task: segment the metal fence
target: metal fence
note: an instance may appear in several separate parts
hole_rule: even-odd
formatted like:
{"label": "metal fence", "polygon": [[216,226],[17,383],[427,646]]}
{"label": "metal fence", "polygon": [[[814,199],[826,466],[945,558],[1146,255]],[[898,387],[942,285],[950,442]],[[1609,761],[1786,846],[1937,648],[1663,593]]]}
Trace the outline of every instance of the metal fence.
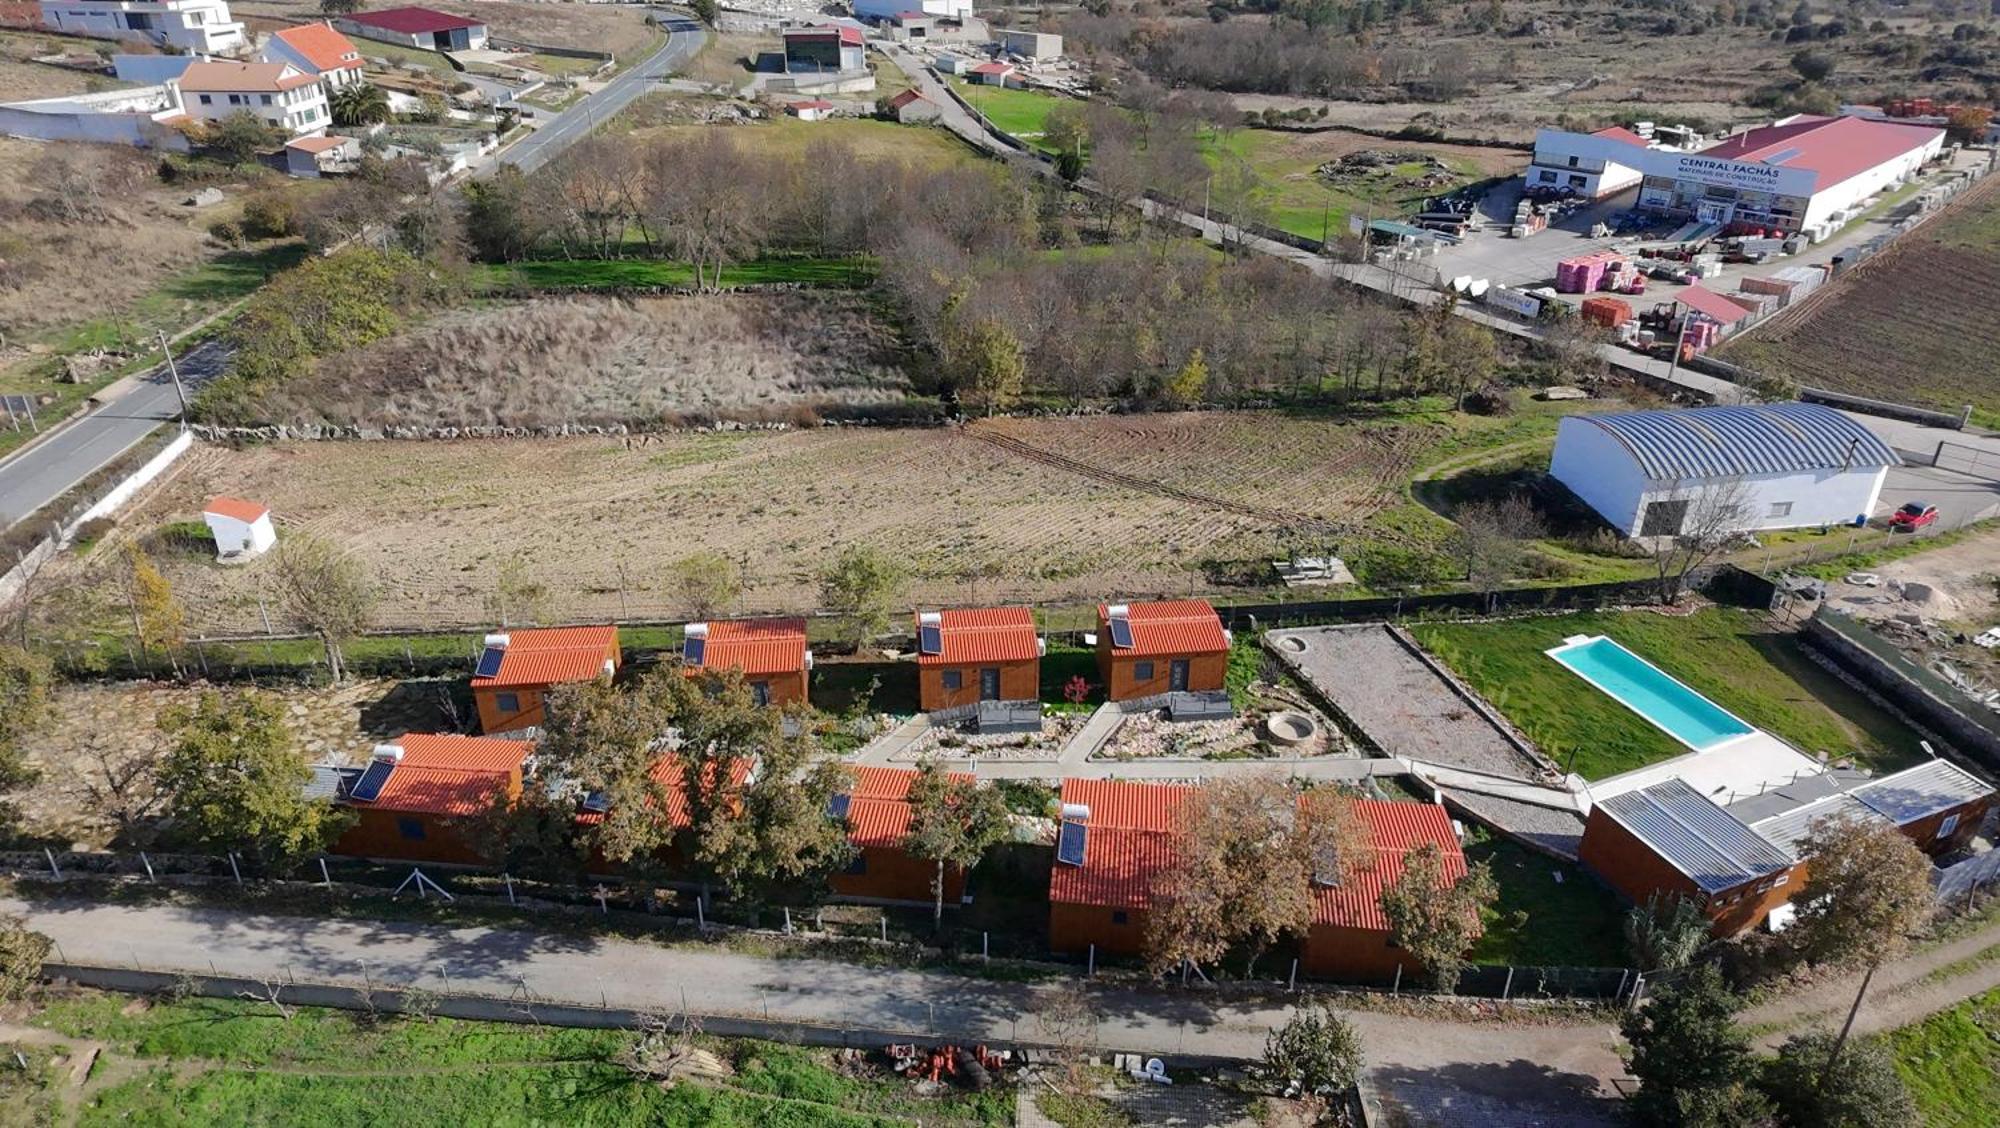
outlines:
{"label": "metal fence", "polygon": [[1940,441],[1933,453],[1932,466],[1990,480],[2000,481],[2000,454],[1978,447],[1949,441]]}

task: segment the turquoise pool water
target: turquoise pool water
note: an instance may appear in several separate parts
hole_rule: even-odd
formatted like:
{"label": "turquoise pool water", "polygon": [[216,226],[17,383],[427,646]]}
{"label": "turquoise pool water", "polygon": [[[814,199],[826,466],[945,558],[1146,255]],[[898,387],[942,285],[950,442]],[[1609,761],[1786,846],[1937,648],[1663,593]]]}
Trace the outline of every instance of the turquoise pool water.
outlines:
{"label": "turquoise pool water", "polygon": [[1611,639],[1601,636],[1548,651],[1549,655],[1575,673],[1690,748],[1699,751],[1756,731],[1750,726]]}

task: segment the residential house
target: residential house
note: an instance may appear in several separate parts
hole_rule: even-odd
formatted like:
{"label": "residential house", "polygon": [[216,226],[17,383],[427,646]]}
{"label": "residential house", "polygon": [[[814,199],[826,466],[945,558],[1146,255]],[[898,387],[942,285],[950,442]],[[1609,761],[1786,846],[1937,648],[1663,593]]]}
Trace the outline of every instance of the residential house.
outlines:
{"label": "residential house", "polygon": [[1006,86],[1009,78],[1015,74],[1016,68],[1011,64],[998,61],[991,61],[974,65],[965,73],[970,81],[979,84],[993,86]]}
{"label": "residential house", "polygon": [[849,74],[866,71],[864,39],[859,28],[841,26],[787,28],[782,34],[785,73],[792,75],[822,75]]}
{"label": "residential house", "polygon": [[288,175],[301,178],[314,178],[326,175],[351,172],[357,168],[361,157],[360,140],[349,136],[328,134],[323,136],[297,138],[286,143],[285,150]]}
{"label": "residential house", "polygon": [[225,0],[40,0],[42,24],[55,31],[98,38],[141,40],[181,51],[205,54],[228,54],[248,46],[243,22],[235,21]]}
{"label": "residential house", "polygon": [[545,694],[553,687],[614,676],[622,659],[616,626],[600,626],[508,630],[487,635],[470,684],[483,731],[492,734],[539,726],[543,722]]}
{"label": "residential house", "polygon": [[1786,903],[1804,882],[1804,867],[1797,859],[1680,779],[1672,778],[1596,801],[1588,814],[1578,859],[1633,904],[1644,904],[1656,896],[1692,899],[1710,919],[1715,936],[1726,937],[1762,924],[1773,910]]}
{"label": "residential house", "polygon": [[917,617],[920,705],[927,712],[968,707],[982,702],[1039,701],[1040,660],[1046,650],[1029,609],[1016,607],[920,612]]}
{"label": "residential house", "polygon": [[1189,786],[1090,779],[1065,779],[1060,794],[1061,818],[1050,884],[1049,940],[1052,949],[1060,952],[1135,955],[1143,950],[1145,921],[1155,880],[1174,859],[1177,806],[1195,791]]}
{"label": "residential house", "polygon": [[[864,766],[852,768],[853,783],[845,793],[834,797],[828,813],[848,823],[850,839],[858,851],[852,865],[831,877],[832,890],[844,897],[874,901],[932,904],[936,895],[933,882],[938,878],[937,862],[912,856],[902,847],[913,817],[907,794],[918,773],[910,769]],[[947,905],[961,904],[966,874],[958,866],[945,867],[943,896]],[[973,783],[972,775],[953,772],[948,778],[963,783]]]}
{"label": "residential house", "polygon": [[803,618],[763,618],[686,624],[683,654],[684,673],[691,677],[708,672],[735,670],[740,672],[758,705],[784,705],[808,701],[808,679],[813,663]]}
{"label": "residential house", "polygon": [[179,84],[183,108],[192,119],[210,123],[222,121],[242,112],[249,112],[271,126],[293,136],[323,133],[331,122],[327,95],[316,77],[286,63],[196,62],[183,72]]}
{"label": "residential house", "polygon": [[814,122],[824,120],[833,114],[834,104],[821,98],[812,100],[794,101],[787,104],[786,112],[802,121]]}
{"label": "residential house", "polygon": [[258,503],[228,496],[216,496],[204,505],[203,518],[213,538],[219,560],[245,559],[261,554],[275,545],[276,537],[268,507]]}
{"label": "residential house", "polygon": [[331,25],[344,33],[378,41],[427,50],[448,51],[479,50],[487,44],[488,28],[483,21],[417,6],[405,6],[353,13],[335,18]]}
{"label": "residential house", "polygon": [[942,114],[938,105],[913,88],[904,90],[889,98],[885,104],[889,113],[901,124],[912,124],[938,121]]}
{"label": "residential house", "polygon": [[331,847],[334,853],[365,858],[478,866],[483,860],[466,825],[503,801],[511,802],[521,794],[523,766],[533,747],[529,741],[443,734],[407,734],[377,748],[365,768],[342,770],[337,799],[356,819]]}
{"label": "residential house", "polygon": [[1441,853],[1445,880],[1457,881],[1468,869],[1451,819],[1444,808],[1430,803],[1356,800],[1356,813],[1370,829],[1374,854],[1365,865],[1347,873],[1315,875],[1312,922],[1300,952],[1300,970],[1319,977],[1359,980],[1388,980],[1423,970],[1420,964],[1391,943],[1391,926],[1381,906],[1381,895],[1402,876],[1407,855],[1425,845],[1436,845]]}
{"label": "residential house", "polygon": [[258,51],[259,61],[274,63],[287,63],[319,78],[330,97],[337,89],[364,81],[364,65],[361,55],[353,42],[329,23],[322,21],[282,29],[271,34]]}
{"label": "residential house", "polygon": [[1096,659],[1108,700],[1123,701],[1153,697],[1172,692],[1211,692],[1224,690],[1230,638],[1211,605],[1203,599],[1149,603],[1099,605]]}
{"label": "residential house", "polygon": [[[691,850],[683,832],[693,827],[693,815],[686,784],[685,761],[669,753],[656,759],[649,773],[665,806],[667,822],[674,838],[655,859],[660,869],[669,874],[685,874],[690,870]],[[584,796],[576,821],[577,827],[588,828],[601,822],[610,810],[608,799],[601,793],[593,792]],[[746,758],[729,759],[728,794],[735,797],[754,776],[753,766]],[[611,875],[628,868],[628,863],[611,861],[594,848],[585,866],[589,873]],[[710,783],[715,779],[715,773],[711,771],[704,774]]]}

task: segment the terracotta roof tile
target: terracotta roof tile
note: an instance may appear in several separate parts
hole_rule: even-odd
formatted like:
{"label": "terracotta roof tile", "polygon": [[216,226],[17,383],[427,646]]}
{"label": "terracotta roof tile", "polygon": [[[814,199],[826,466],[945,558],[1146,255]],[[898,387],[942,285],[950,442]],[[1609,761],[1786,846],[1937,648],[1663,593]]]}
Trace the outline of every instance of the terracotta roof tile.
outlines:
{"label": "terracotta roof tile", "polygon": [[487,678],[474,678],[471,683],[475,688],[550,685],[590,680],[603,675],[606,660],[616,662],[619,652],[616,626],[593,626],[511,630],[503,659],[496,674]]}
{"label": "terracotta roof tile", "polygon": [[1087,831],[1085,861],[1080,867],[1056,862],[1051,873],[1050,898],[1052,903],[1089,905],[1122,909],[1142,909],[1148,906],[1156,877],[1173,862],[1175,836],[1170,832],[1097,825],[1094,820]]}
{"label": "terracotta roof tile", "polygon": [[799,672],[806,668],[808,646],[805,620],[801,618],[763,618],[755,619],[712,621],[706,624],[707,635],[700,664],[689,664],[686,671],[691,675],[701,670],[739,669],[745,676],[764,676]]}
{"label": "terracotta roof tile", "polygon": [[1157,831],[1175,830],[1175,809],[1181,801],[1193,794],[1196,789],[1187,785],[1139,783],[1101,779],[1065,779],[1062,783],[1060,801],[1066,804],[1081,804],[1090,807],[1089,823],[1094,830],[1103,827]]}
{"label": "terracotta roof tile", "polygon": [[352,41],[325,21],[281,29],[273,33],[273,37],[287,44],[322,74],[343,69],[358,69],[362,67],[361,56]]}
{"label": "terracotta roof tile", "polygon": [[1942,132],[1936,127],[1908,123],[1857,118],[1802,115],[1795,120],[1747,130],[1699,152],[1698,156],[1812,171],[1816,174],[1814,192],[1823,192],[1855,176],[1922,147]]}
{"label": "terracotta roof tile", "polygon": [[1437,805],[1420,803],[1356,800],[1357,812],[1373,831],[1375,851],[1374,862],[1337,886],[1314,885],[1313,924],[1386,931],[1391,927],[1380,906],[1381,893],[1402,875],[1407,854],[1423,845],[1436,843],[1442,850],[1446,880],[1455,880],[1466,873],[1466,865],[1447,811]]}
{"label": "terracotta roof tile", "polygon": [[317,84],[318,78],[283,63],[249,63],[222,61],[205,61],[189,64],[178,81],[181,90],[188,92],[260,93],[282,91]]}
{"label": "terracotta roof tile", "polygon": [[486,26],[482,21],[417,6],[406,6],[370,12],[358,12],[342,17],[353,23],[408,35],[414,35]]}
{"label": "terracotta roof tile", "polygon": [[354,806],[391,811],[462,817],[477,815],[488,809],[495,795],[509,788],[533,746],[526,741],[439,734],[407,734],[391,742],[404,749],[404,758],[390,773],[376,800]]}
{"label": "terracotta roof tile", "polygon": [[[850,840],[862,847],[897,847],[907,833],[911,817],[911,809],[907,801],[908,791],[917,776],[916,770],[873,766],[858,766],[850,769],[852,783],[847,792],[849,799],[847,816],[850,826]],[[947,778],[955,782],[972,783],[976,777],[964,772],[946,772]]]}
{"label": "terracotta roof tile", "polygon": [[[1127,617],[1131,624],[1133,644],[1130,648],[1114,648],[1113,653],[1120,656],[1149,657],[1226,652],[1230,643],[1213,608],[1205,599],[1131,604],[1127,606]],[[1098,609],[1099,631],[1109,631],[1110,605],[1100,605]]]}
{"label": "terracotta roof tile", "polygon": [[253,523],[269,514],[268,507],[259,503],[230,496],[217,496],[210,499],[204,506],[203,514],[214,514],[246,523]]}
{"label": "terracotta roof tile", "polygon": [[[934,655],[918,654],[919,666],[950,666],[987,662],[1003,662],[1033,659],[1040,656],[1039,636],[1032,614],[1028,608],[1005,608],[945,610],[939,613],[941,652]],[[915,622],[921,631],[923,616],[919,614]]]}

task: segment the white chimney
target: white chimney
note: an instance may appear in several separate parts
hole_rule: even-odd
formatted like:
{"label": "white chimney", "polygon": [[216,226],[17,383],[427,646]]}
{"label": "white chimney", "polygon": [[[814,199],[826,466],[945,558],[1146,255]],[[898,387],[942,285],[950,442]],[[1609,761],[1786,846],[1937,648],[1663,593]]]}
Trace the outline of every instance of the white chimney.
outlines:
{"label": "white chimney", "polygon": [[1129,618],[1129,606],[1124,604],[1108,605],[1107,611],[1108,617],[1114,619]]}
{"label": "white chimney", "polygon": [[804,654],[804,670],[811,671],[814,667],[814,657],[811,651],[807,649]]}
{"label": "white chimney", "polygon": [[510,634],[503,632],[490,633],[485,636],[483,646],[490,648],[496,648],[505,649],[510,643]]}
{"label": "white chimney", "polygon": [[686,623],[684,627],[684,637],[692,639],[705,639],[709,632],[709,624],[705,622]]}
{"label": "white chimney", "polygon": [[374,760],[392,763],[399,763],[403,760],[405,753],[404,748],[397,744],[386,743],[376,745],[373,750],[372,756]]}
{"label": "white chimney", "polygon": [[923,626],[941,626],[941,612],[921,612],[919,615],[919,623]]}
{"label": "white chimney", "polygon": [[615,674],[616,666],[615,662],[607,657],[602,664],[602,673],[604,677],[610,678]]}
{"label": "white chimney", "polygon": [[1062,821],[1088,822],[1091,814],[1090,808],[1087,804],[1075,803],[1061,803],[1059,810],[1059,814]]}
{"label": "white chimney", "polygon": [[1045,657],[1047,652],[1047,638],[1037,637],[1037,645],[1038,657]]}

